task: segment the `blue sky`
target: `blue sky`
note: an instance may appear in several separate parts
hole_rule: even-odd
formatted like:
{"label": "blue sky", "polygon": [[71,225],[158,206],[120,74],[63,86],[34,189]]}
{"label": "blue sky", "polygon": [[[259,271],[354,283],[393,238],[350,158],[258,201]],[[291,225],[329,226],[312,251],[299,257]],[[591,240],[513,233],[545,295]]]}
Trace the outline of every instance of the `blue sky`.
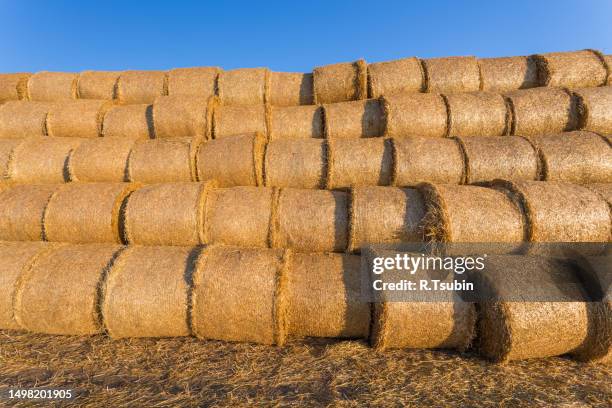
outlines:
{"label": "blue sky", "polygon": [[0,0],[2,19],[0,26],[0,72],[51,70],[80,71],[86,69],[165,69],[176,67],[217,65],[226,68],[266,66],[279,71],[310,71],[314,66],[363,58],[371,62],[414,56],[425,57],[459,55],[493,56],[522,55],[540,52],[595,48],[612,54],[612,0],[504,1],[330,1],[199,1],[73,1],[56,1]]}

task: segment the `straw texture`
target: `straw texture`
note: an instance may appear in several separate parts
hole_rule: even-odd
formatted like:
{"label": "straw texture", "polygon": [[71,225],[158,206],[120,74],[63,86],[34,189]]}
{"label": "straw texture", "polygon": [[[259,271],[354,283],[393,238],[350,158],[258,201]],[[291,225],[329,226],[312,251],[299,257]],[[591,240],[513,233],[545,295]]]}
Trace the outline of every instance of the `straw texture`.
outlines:
{"label": "straw texture", "polygon": [[79,146],[84,139],[74,138],[29,138],[23,140],[13,151],[9,171],[9,178],[13,181],[21,183],[63,183],[69,181],[67,166],[68,159],[73,150]]}
{"label": "straw texture", "polygon": [[579,89],[574,91],[577,96],[581,119],[580,129],[603,133],[612,134],[612,115],[609,113],[612,112],[612,86],[606,86],[604,87]]}
{"label": "straw texture", "polygon": [[158,96],[167,94],[166,85],[165,72],[161,71],[141,71],[136,70],[132,71],[122,71],[117,82],[117,97],[121,103],[130,104],[152,104]]}
{"label": "straw texture", "polygon": [[246,106],[253,105],[263,105],[268,99],[270,75],[268,68],[245,68],[219,72],[218,79],[218,94],[221,104],[226,105]]}
{"label": "straw texture", "polygon": [[47,132],[49,136],[58,137],[70,137],[95,138],[102,135],[102,125],[104,116],[106,112],[111,106],[110,102],[97,100],[74,100],[76,101],[65,102],[61,104],[55,104],[50,107],[47,116],[46,122]]}
{"label": "straw texture", "polygon": [[128,247],[120,256],[109,273],[104,288],[104,298],[101,307],[106,330],[112,338],[137,337],[157,337],[186,336],[190,334],[188,311],[188,300],[195,260],[200,250],[187,247]]}
{"label": "straw texture", "polygon": [[270,107],[270,115],[269,140],[295,139],[320,138],[324,138],[324,115],[322,107],[312,105],[310,106]]}
{"label": "straw texture", "polygon": [[156,138],[196,137],[201,139],[209,137],[212,124],[208,118],[212,118],[212,112],[208,112],[208,98],[181,95],[177,96],[163,96],[156,98],[153,108],[153,118]]}
{"label": "straw texture", "polygon": [[128,159],[135,141],[129,139],[107,138],[85,140],[73,150],[68,159],[67,167],[70,181],[91,182],[122,182],[129,181],[127,171]]}
{"label": "straw texture", "polygon": [[213,247],[206,250],[200,258],[195,274],[192,304],[192,323],[194,333],[200,338],[233,341],[245,341],[258,343],[283,345],[286,337],[286,304],[285,300],[286,274],[284,266],[283,251]]}
{"label": "straw texture", "polygon": [[449,125],[448,134],[452,136],[499,136],[507,134],[509,130],[509,120],[511,116],[507,109],[505,101],[501,95],[487,92],[476,92],[472,93],[450,94],[444,96],[448,107],[449,119]]}
{"label": "straw texture", "polygon": [[0,74],[0,103],[12,100],[16,100],[25,99],[27,96],[27,82],[31,74],[29,73],[7,73],[3,74]]}
{"label": "straw texture", "polygon": [[1,192],[0,193],[0,225],[0,240],[5,241],[42,241],[44,237],[43,230],[44,213],[49,200],[58,188],[58,186],[50,185],[15,185]]}
{"label": "straw texture", "polygon": [[498,92],[506,92],[519,89],[532,88],[539,86],[538,69],[537,64],[534,58],[523,56],[515,56],[517,57],[487,58],[478,60],[481,74],[481,89],[485,91]]}
{"label": "straw texture", "polygon": [[220,70],[218,67],[197,67],[193,68],[179,68],[168,71],[167,76],[168,96],[183,96],[209,98],[215,95],[216,83],[217,77]]}
{"label": "straw texture", "polygon": [[384,96],[403,93],[411,93],[422,92],[424,89],[424,75],[421,63],[416,57],[411,57],[392,61],[382,62],[369,64],[367,68],[368,74],[368,98],[378,98]]}
{"label": "straw texture", "polygon": [[121,243],[120,226],[119,221],[120,209],[125,198],[134,190],[136,186],[126,183],[72,183],[61,186],[49,200],[44,216],[44,228],[46,240],[53,242],[88,243]]}
{"label": "straw texture", "polygon": [[612,183],[596,183],[592,184],[589,184],[584,186],[595,192],[601,195],[608,203],[612,208]]}
{"label": "straw texture", "polygon": [[21,143],[21,139],[0,139],[0,180],[8,178],[9,174],[9,170],[10,162],[12,158],[12,153],[15,147],[16,147]]}
{"label": "straw texture", "polygon": [[386,135],[393,137],[420,136],[435,137],[444,137],[447,133],[447,109],[443,98],[437,94],[409,94],[403,95],[388,96],[384,97],[384,105],[386,121]]}
{"label": "straw texture", "polygon": [[315,103],[319,104],[339,102],[363,99],[367,98],[367,63],[363,60],[359,60],[354,62],[341,63],[328,65],[314,68],[313,72],[314,80],[314,99]]}
{"label": "straw texture", "polygon": [[0,105],[0,138],[20,138],[27,137],[46,136],[46,119],[50,104],[38,102],[16,101],[10,101]]}
{"label": "straw texture", "polygon": [[374,99],[375,100],[351,101],[324,105],[325,123],[325,134],[328,139],[340,139],[347,138],[352,139],[364,137],[374,137],[381,136],[384,131],[384,110],[380,100]]}
{"label": "straw texture", "polygon": [[604,85],[607,78],[607,72],[606,68],[602,62],[599,53],[592,50],[584,50],[572,52],[561,52],[541,54],[536,56],[538,64],[540,81],[542,85],[553,87],[591,87]]}
{"label": "straw texture", "polygon": [[191,181],[195,181],[195,177],[192,173],[195,169],[195,154],[196,148],[192,144],[190,139],[176,139],[141,140],[136,142],[133,147],[130,154],[128,164],[129,181],[146,183],[148,184],[153,183]]}
{"label": "straw texture", "polygon": [[352,255],[332,254],[307,254],[293,253],[290,258],[290,262],[287,268],[287,284],[286,289],[288,329],[289,336],[295,337],[367,338],[369,334],[370,316],[370,307],[368,303],[361,299],[361,277],[360,273],[361,263],[360,257]]}
{"label": "straw texture", "polygon": [[130,139],[134,140],[139,139],[146,139],[154,137],[153,109],[152,105],[142,104],[135,104],[131,105],[114,106],[105,114],[103,125],[103,137],[113,137]]}
{"label": "straw texture", "polygon": [[406,242],[419,242],[423,240],[421,226],[425,210],[422,195],[415,189],[410,188],[404,189],[392,187],[361,187],[353,189],[351,199],[349,251],[356,252],[366,245],[375,244],[388,244]]}
{"label": "straw texture", "polygon": [[466,56],[463,57],[430,58],[422,61],[426,76],[427,92],[453,93],[460,92],[478,91],[480,88],[480,73],[478,64],[476,58],[472,56]]}
{"label": "straw texture", "polygon": [[50,102],[71,100],[77,98],[77,90],[78,74],[65,72],[54,72],[42,71],[34,74],[28,79],[27,88],[27,99],[33,101],[45,101]]}
{"label": "straw texture", "polygon": [[309,105],[315,104],[314,103],[313,75],[309,73],[270,72],[270,94],[269,103],[274,106],[286,106]]}
{"label": "straw texture", "polygon": [[413,186],[423,182],[459,184],[463,181],[464,171],[464,158],[460,146],[455,139],[422,137],[393,138],[394,152],[394,158],[393,185],[400,186]]}
{"label": "straw texture", "polygon": [[214,138],[218,139],[229,136],[234,136],[249,133],[254,133],[258,132],[263,134],[267,134],[267,111],[265,105],[237,106],[229,106],[217,105],[214,109],[213,120]]}
{"label": "straw texture", "polygon": [[270,142],[267,147],[265,155],[265,185],[272,187],[317,188],[325,188],[327,173],[327,143],[323,140],[311,139],[303,140],[278,140]]}
{"label": "straw texture", "polygon": [[348,188],[353,186],[376,185],[390,185],[393,168],[393,146],[391,140],[382,138],[373,138],[371,139],[351,140],[343,139],[329,141],[329,156],[327,188],[332,189]]}
{"label": "straw texture", "polygon": [[78,80],[78,98],[83,99],[110,100],[115,99],[117,81],[121,72],[115,71],[85,71],[80,73]]}

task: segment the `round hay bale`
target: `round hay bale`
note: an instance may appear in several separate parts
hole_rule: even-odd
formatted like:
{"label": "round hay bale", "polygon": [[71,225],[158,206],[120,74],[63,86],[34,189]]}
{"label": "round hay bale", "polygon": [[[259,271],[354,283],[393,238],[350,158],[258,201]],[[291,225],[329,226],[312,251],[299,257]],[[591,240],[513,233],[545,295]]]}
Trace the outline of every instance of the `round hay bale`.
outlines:
{"label": "round hay bale", "polygon": [[367,63],[363,60],[358,60],[354,62],[338,63],[314,68],[313,73],[314,101],[317,104],[322,104],[364,99],[367,99]]}
{"label": "round hay bale", "polygon": [[49,102],[73,100],[77,98],[77,85],[79,76],[77,73],[61,72],[54,72],[42,71],[34,74],[28,79],[27,86],[27,99],[31,101],[40,101]]}
{"label": "round hay bale", "polygon": [[424,74],[422,66],[418,58],[412,57],[397,60],[368,64],[367,68],[368,76],[368,98],[378,98],[384,96],[403,93],[415,93],[424,91]]}
{"label": "round hay bale", "polygon": [[47,134],[54,137],[69,137],[96,138],[102,136],[102,126],[104,117],[107,110],[111,108],[112,102],[100,100],[77,100],[53,105],[49,109],[46,122]]}
{"label": "round hay bale", "polygon": [[287,305],[288,335],[294,337],[367,338],[369,334],[370,318],[370,304],[361,299],[361,258],[355,255],[333,254],[309,254],[291,253],[287,267],[286,301]]}
{"label": "round hay bale", "polygon": [[0,328],[6,330],[16,330],[21,328],[15,320],[13,310],[13,304],[14,292],[18,282],[24,271],[28,269],[38,256],[49,250],[49,245],[41,242],[24,242],[16,243],[2,242],[0,245],[0,269],[3,273],[0,273]]}
{"label": "round hay bale", "polygon": [[608,69],[607,82],[605,83],[609,86],[612,85],[612,55],[603,55],[603,60]]}
{"label": "round hay bale", "polygon": [[103,137],[112,137],[125,138],[133,140],[155,138],[153,118],[153,106],[145,104],[135,104],[131,105],[114,106],[108,111],[104,117],[103,126]]}
{"label": "round hay bale", "polygon": [[347,192],[320,190],[307,190],[286,188],[280,191],[273,213],[273,219],[271,235],[271,243],[273,248],[288,248],[306,252],[344,252],[347,248],[349,229],[349,196]]}
{"label": "round hay bale", "polygon": [[380,100],[376,99],[372,100],[367,100],[353,101],[329,104],[323,106],[325,118],[325,134],[328,139],[341,139],[346,138],[353,139],[358,138],[377,137],[383,135],[385,124],[385,118],[383,106]]}
{"label": "round hay bale", "polygon": [[116,97],[121,103],[128,104],[152,104],[157,97],[163,95],[167,94],[166,73],[162,71],[144,71],[135,70],[131,71],[122,71],[117,81],[117,92]]}
{"label": "round hay bale", "polygon": [[20,326],[27,330],[37,333],[72,335],[89,335],[99,333],[103,331],[99,305],[101,301],[99,291],[104,276],[122,247],[115,245],[91,244],[89,245],[64,245],[38,258],[22,277],[16,289],[14,307],[15,317]]}
{"label": "round hay bale", "polygon": [[252,186],[263,185],[263,165],[266,141],[265,137],[260,134],[235,136],[230,138],[210,141],[200,146],[197,158],[198,181],[216,180],[220,187],[243,186]]}
{"label": "round hay bale", "polygon": [[383,102],[385,111],[386,125],[385,135],[392,137],[423,136],[432,137],[444,137],[447,133],[447,108],[444,99],[439,94],[407,94],[403,95],[385,96]]}
{"label": "round hay bale", "polygon": [[190,139],[180,139],[141,140],[136,142],[133,147],[129,156],[128,163],[128,167],[129,181],[145,183],[146,184],[168,182],[181,182],[196,181],[192,172],[195,168],[195,157],[193,157],[196,148],[192,144]]}
{"label": "round hay bale", "polygon": [[287,333],[286,310],[286,282],[285,253],[279,250],[271,250],[212,247],[206,249],[199,260],[194,277],[194,285],[192,299],[192,325],[194,334],[199,338],[232,341],[239,341],[283,345]]}
{"label": "round hay bale", "polygon": [[9,173],[10,165],[12,158],[13,150],[23,141],[20,139],[0,139],[0,180],[7,178],[9,178]]}
{"label": "round hay bale", "polygon": [[121,254],[108,274],[104,287],[104,296],[101,307],[105,327],[109,335],[113,338],[140,337],[163,337],[186,336],[192,334],[189,326],[188,305],[194,268],[200,249],[188,247],[152,247],[128,247]]}
{"label": "round hay bale", "polygon": [[502,93],[519,89],[533,88],[539,86],[538,69],[535,59],[531,57],[521,56],[513,57],[489,58],[478,59],[481,75],[481,87],[482,91],[498,92]]}
{"label": "round hay bale", "polygon": [[464,56],[460,57],[431,58],[422,60],[426,81],[426,91],[430,93],[452,93],[476,91],[480,90],[480,71],[476,57],[472,56]]}
{"label": "round hay bale", "polygon": [[125,182],[129,181],[127,167],[130,153],[134,144],[133,140],[129,139],[99,138],[82,141],[80,145],[73,150],[68,159],[67,167],[70,181],[87,182]]}
{"label": "round hay bale", "polygon": [[351,199],[350,223],[351,227],[349,241],[348,250],[352,252],[359,252],[363,246],[373,244],[390,244],[406,242],[423,242],[423,237],[421,228],[425,210],[423,199],[418,190],[410,188],[405,189],[390,187],[360,187],[353,189]]}
{"label": "round hay bale", "polygon": [[584,187],[562,182],[522,181],[524,182],[501,182],[500,186],[508,189],[521,204],[524,209],[528,233],[527,240],[534,242],[608,242],[610,238],[611,223],[610,216],[610,210],[606,202],[599,195]]}
{"label": "round hay bale", "polygon": [[475,92],[473,93],[449,94],[444,96],[447,104],[449,116],[449,124],[448,135],[453,136],[497,136],[506,135],[510,129],[511,112],[507,109],[506,103],[502,95],[486,92]]}
{"label": "round hay bale", "polygon": [[[566,354],[576,349],[586,340],[588,333],[588,318],[586,296],[571,265],[558,259],[542,257],[515,255],[494,255],[487,258],[484,271],[470,273],[476,292],[491,291],[492,299],[481,302],[479,306],[479,320],[478,324],[479,340],[478,349],[481,354],[497,362],[533,358],[540,358]],[[529,300],[523,302],[518,299],[522,295]]]}
{"label": "round hay bale", "polygon": [[79,76],[77,86],[78,98],[83,99],[112,100],[115,99],[116,87],[120,72],[116,71],[82,71]]}
{"label": "round hay bale", "polygon": [[282,107],[270,106],[270,115],[269,140],[293,139],[324,138],[324,116],[323,107],[312,105],[307,106],[298,106]]}
{"label": "round hay bale", "polygon": [[608,203],[612,208],[612,183],[595,183],[591,184],[588,184],[584,186],[597,193],[608,202]]}
{"label": "round hay bale", "polygon": [[506,94],[507,101],[509,102],[512,114],[512,127],[510,134],[526,136],[575,130],[578,125],[578,116],[577,101],[568,90],[556,88],[536,88],[516,91]]}
{"label": "round hay bale", "polygon": [[269,143],[265,152],[264,175],[265,179],[264,184],[269,187],[286,187],[320,189],[325,187],[327,175],[327,165],[328,149],[326,141],[318,139],[306,139],[302,140],[277,140]]}
{"label": "round hay bale", "polygon": [[472,184],[491,181],[496,179],[517,180],[539,180],[539,161],[537,152],[527,139],[516,136],[506,136],[504,137],[467,137],[457,138],[461,143],[466,159],[466,184]]}
{"label": "round hay bale", "polygon": [[612,182],[612,149],[604,139],[595,133],[580,131],[556,134],[533,136],[529,138],[537,149],[542,162],[543,179],[549,181],[562,181],[582,184],[591,183],[605,183]]}
{"label": "round hay bale", "polygon": [[29,73],[7,73],[5,74],[0,74],[0,103],[8,101],[26,99],[27,95],[27,82],[31,74]]}
{"label": "round hay bale", "polygon": [[213,186],[214,182],[206,183],[168,183],[145,186],[133,192],[127,199],[122,213],[125,242],[129,244],[142,245],[157,245],[180,246],[197,245],[203,243],[204,207],[206,191]]}
{"label": "round hay bale", "polygon": [[327,189],[339,189],[357,186],[374,186],[378,185],[385,186],[391,183],[393,167],[393,145],[391,139],[379,138],[351,140],[330,140],[328,146],[328,166]]}
{"label": "round hay bale", "polygon": [[580,123],[579,128],[586,130],[603,133],[612,134],[612,116],[610,113],[612,110],[612,86],[606,86],[602,87],[578,89],[573,92],[577,96],[580,115]]}
{"label": "round hay bale", "polygon": [[178,68],[168,71],[167,77],[168,96],[190,96],[208,98],[215,96],[217,77],[220,71],[219,67],[196,67],[192,68]]}
{"label": "round hay bale", "polygon": [[157,138],[197,137],[201,139],[210,138],[212,127],[212,109],[209,110],[209,98],[178,95],[180,96],[164,96],[158,97],[153,105],[153,118],[155,130],[155,134]]}
{"label": "round hay bale", "polygon": [[74,150],[81,144],[84,139],[74,138],[26,138],[13,151],[8,174],[11,180],[20,183],[63,183],[69,181],[69,175],[67,167],[69,157]]}
{"label": "round hay bale", "polygon": [[460,146],[455,139],[446,138],[413,137],[393,138],[394,152],[394,167],[392,184],[398,186],[414,186],[422,182],[458,184],[463,183],[464,173],[464,157]]}
{"label": "round hay bale", "polygon": [[266,135],[268,130],[267,121],[268,111],[264,105],[238,106],[229,106],[217,105],[214,107],[213,120],[214,138],[219,139],[224,137],[233,136],[249,133],[261,133]]}
{"label": "round hay bale", "polygon": [[424,182],[419,188],[424,196],[426,211],[423,223],[425,236],[431,240],[441,242],[468,243],[508,243],[523,242],[526,238],[526,230],[524,217],[518,205],[507,192],[488,187],[474,186],[437,185]]}
{"label": "round hay bale", "polygon": [[310,105],[314,104],[313,75],[309,73],[272,72],[270,72],[270,94],[269,103],[274,106],[287,106]]}
{"label": "round hay bale", "polygon": [[205,198],[204,229],[204,242],[208,244],[216,244],[264,248],[269,246],[270,227],[273,210],[273,200],[276,194],[274,189],[265,187],[236,187],[232,188],[219,188],[209,190]]}
{"label": "round hay bale", "polygon": [[601,54],[597,51],[591,50],[582,50],[571,52],[561,52],[541,54],[535,56],[538,65],[540,82],[542,86],[557,87],[594,87],[606,84],[607,74],[607,70],[602,60]]}
{"label": "round hay bale", "polygon": [[137,186],[126,183],[70,183],[60,187],[50,199],[45,210],[43,224],[46,240],[52,242],[91,243],[121,243],[122,237],[120,229],[120,210],[125,199]]}
{"label": "round hay bale", "polygon": [[255,105],[263,105],[269,98],[270,74],[268,68],[243,68],[220,72],[218,76],[218,94],[221,104],[226,105],[244,106]]}
{"label": "round hay bale", "polygon": [[55,185],[15,185],[0,192],[0,214],[4,214],[0,218],[0,240],[7,241],[40,241],[44,240],[43,226],[45,209],[52,195],[58,190],[59,186]]}
{"label": "round hay bale", "polygon": [[46,103],[23,101],[10,101],[0,105],[0,138],[18,138],[29,137],[46,136],[46,118],[51,104]]}

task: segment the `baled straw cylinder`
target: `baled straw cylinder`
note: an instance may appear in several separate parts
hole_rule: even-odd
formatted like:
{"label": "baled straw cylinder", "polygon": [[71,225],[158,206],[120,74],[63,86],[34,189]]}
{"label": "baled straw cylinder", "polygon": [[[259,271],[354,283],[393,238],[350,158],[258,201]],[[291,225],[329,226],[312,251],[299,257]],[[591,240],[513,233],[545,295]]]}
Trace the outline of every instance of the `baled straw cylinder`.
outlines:
{"label": "baled straw cylinder", "polygon": [[325,125],[325,134],[328,139],[340,139],[347,138],[352,139],[364,137],[364,138],[381,136],[384,132],[385,120],[384,110],[381,101],[377,99],[372,100],[354,101],[336,103],[324,105]]}
{"label": "baled straw cylinder", "polygon": [[497,92],[506,92],[520,89],[533,88],[539,86],[538,71],[535,59],[531,57],[522,56],[491,58],[478,59],[481,75],[481,88],[484,91]]}
{"label": "baled straw cylinder", "polygon": [[612,85],[612,55],[604,55],[603,58],[607,67],[608,67],[609,72],[608,73],[606,85],[607,84],[608,86]]}
{"label": "baled straw cylinder", "polygon": [[349,196],[346,192],[322,190],[307,190],[286,188],[280,191],[273,215],[273,219],[271,235],[271,246],[275,248],[288,248],[308,252],[343,252],[347,248],[349,229]]}
{"label": "baled straw cylinder", "polygon": [[393,186],[413,186],[423,182],[459,184],[463,181],[464,171],[464,157],[460,146],[456,140],[447,138],[413,137],[393,138],[394,156]]}
{"label": "baled straw cylinder", "polygon": [[597,193],[608,202],[608,203],[612,208],[612,183],[596,183],[590,184],[584,186]]}
{"label": "baled straw cylinder", "polygon": [[200,139],[209,138],[212,125],[212,108],[209,110],[209,99],[202,97],[196,97],[180,95],[178,96],[164,96],[158,97],[153,105],[153,118],[156,138],[196,137]]}
{"label": "baled straw cylinder", "polygon": [[167,76],[168,96],[191,96],[209,98],[215,95],[215,90],[217,77],[220,70],[218,67],[196,67],[192,68],[178,68],[168,71]]}
{"label": "baled straw cylinder", "polygon": [[363,186],[390,185],[393,168],[393,147],[391,139],[379,138],[370,139],[350,140],[342,139],[329,141],[328,150],[328,169],[327,188],[332,189],[348,188],[354,186]]}
{"label": "baled straw cylinder", "polygon": [[204,201],[206,192],[211,186],[211,182],[207,183],[172,183],[156,184],[145,186],[135,191],[128,197],[122,214],[124,226],[124,235],[126,243],[140,245],[159,245],[178,246],[197,245],[203,242],[204,212]]}
{"label": "baled straw cylinder", "polygon": [[128,167],[129,181],[149,184],[154,183],[170,182],[195,181],[195,154],[197,149],[190,139],[177,139],[170,139],[141,140],[136,142],[131,151],[128,162]]}
{"label": "baled straw cylinder", "polygon": [[522,205],[526,214],[528,230],[527,240],[534,242],[608,242],[610,238],[611,223],[610,216],[610,209],[605,200],[596,193],[582,186],[567,183],[550,181],[544,182],[534,181],[530,182],[501,183],[503,187],[507,188]]}
{"label": "baled straw cylinder", "polygon": [[314,94],[314,102],[318,104],[331,103],[364,99],[367,97],[367,63],[363,60],[359,60],[354,62],[340,63],[323,66],[314,68],[313,72]]}
{"label": "baled straw cylinder", "polygon": [[465,56],[461,57],[432,58],[422,60],[426,78],[427,92],[434,93],[452,93],[476,91],[480,90],[480,72],[477,60],[472,56]]}
{"label": "baled straw cylinder", "polygon": [[273,210],[273,204],[276,193],[274,189],[265,187],[246,187],[222,188],[212,189],[208,191],[205,198],[204,229],[204,242],[208,244],[217,244],[247,247],[259,247],[264,248],[269,246],[270,227]]}
{"label": "baled straw cylinder", "polygon": [[583,51],[547,53],[534,56],[538,64],[540,82],[542,86],[557,87],[594,87],[606,84],[607,74],[607,70],[598,51],[590,50],[581,50]]}
{"label": "baled straw cylinder", "polygon": [[292,253],[287,268],[287,284],[286,289],[288,334],[293,337],[367,338],[369,334],[370,316],[370,304],[361,299],[361,258],[355,255],[333,254],[310,254]]}
{"label": "baled straw cylinder", "polygon": [[49,245],[41,242],[30,242],[14,243],[4,242],[0,244],[0,259],[2,260],[0,264],[0,328],[14,330],[20,329],[20,327],[14,318],[13,311],[13,304],[14,291],[18,281],[24,271],[32,264],[35,259],[49,249]]}
{"label": "baled straw cylinder", "polygon": [[274,106],[287,106],[310,105],[314,104],[313,74],[307,73],[275,72],[270,72],[270,92],[269,103]]}
{"label": "baled straw cylinder", "polygon": [[220,187],[243,186],[255,186],[263,184],[263,165],[266,141],[265,137],[259,133],[252,135],[241,135],[223,139],[209,141],[200,146],[197,158],[198,179],[201,181],[216,180]]}
{"label": "baled straw cylinder", "polygon": [[130,105],[125,105],[115,106],[108,110],[104,117],[103,126],[103,137],[109,137],[124,138],[133,140],[153,138],[155,136],[153,118],[153,109],[152,105],[142,104],[134,104]]}
{"label": "baled straw cylinder", "polygon": [[424,91],[424,75],[422,66],[419,60],[415,57],[396,60],[369,64],[367,68],[368,74],[368,96],[371,98],[378,98],[384,96],[403,93],[415,93]]}
{"label": "baled straw cylinder", "polygon": [[0,139],[0,180],[8,178],[9,174],[9,168],[13,150],[22,142],[21,139]]}
{"label": "baled straw cylinder", "polygon": [[591,183],[605,183],[612,182],[612,147],[599,135],[591,132],[577,131],[566,133],[534,136],[530,137],[537,149],[542,162],[543,179],[549,181],[562,181],[582,184]]}
{"label": "baled straw cylinder", "polygon": [[75,73],[61,72],[54,72],[42,71],[34,74],[28,79],[27,90],[28,100],[33,101],[42,101],[49,102],[73,100],[77,98],[77,84],[79,75]]}
{"label": "baled straw cylinder", "polygon": [[449,124],[448,135],[453,136],[499,136],[507,134],[510,129],[509,119],[511,118],[511,114],[507,108],[505,100],[501,95],[487,92],[476,92],[472,93],[450,94],[443,95],[448,105],[449,119]]}
{"label": "baled straw cylinder", "polygon": [[293,139],[324,138],[324,119],[323,107],[311,105],[309,106],[297,106],[281,107],[271,106],[269,120],[269,140]]}
{"label": "baled straw cylinder", "polygon": [[403,95],[384,96],[384,105],[386,121],[386,135],[392,137],[422,136],[433,137],[444,137],[447,133],[447,108],[443,98],[437,94],[407,94]]}
{"label": "baled straw cylinder", "polygon": [[516,180],[539,180],[539,161],[537,152],[527,139],[516,136],[506,136],[504,137],[466,137],[458,138],[462,146],[466,159],[466,183],[471,184],[490,181],[495,179]]}
{"label": "baled straw cylinder", "polygon": [[15,317],[20,326],[29,331],[39,333],[70,335],[89,335],[102,332],[98,293],[100,283],[121,247],[117,245],[92,244],[88,245],[69,245],[61,246],[39,258],[24,274],[16,290],[15,297]]}
{"label": "baled straw cylinder", "polygon": [[188,247],[128,247],[121,254],[108,274],[104,287],[104,297],[101,308],[105,327],[109,335],[113,338],[138,337],[160,337],[187,336],[191,334],[188,319],[188,305],[192,276],[199,249]]}
{"label": "baled straw cylinder", "polygon": [[80,73],[77,86],[78,86],[78,99],[114,100],[117,81],[121,73],[117,71],[84,71]]}
{"label": "baled straw cylinder", "polygon": [[23,101],[10,101],[0,105],[0,138],[20,138],[27,137],[46,136],[46,118],[51,104],[46,103]]}
{"label": "baled straw cylinder", "polygon": [[218,76],[218,94],[221,104],[226,105],[244,106],[253,105],[262,105],[268,100],[270,75],[268,68],[244,68],[220,72]]}
{"label": "baled straw cylinder", "polygon": [[580,114],[580,129],[609,134],[612,134],[612,107],[612,86],[606,86],[604,87],[576,89],[574,93],[578,98],[578,102]]}
{"label": "baled straw cylinder", "polygon": [[92,243],[121,243],[120,221],[119,220],[121,207],[125,198],[137,187],[127,183],[70,183],[60,187],[48,202],[44,217],[44,228],[46,240],[53,242]]}
{"label": "baled straw cylinder", "polygon": [[359,187],[352,190],[350,218],[351,229],[348,250],[352,252],[358,252],[363,246],[373,244],[392,244],[406,242],[419,242],[423,241],[421,226],[425,212],[425,208],[422,196],[418,190],[412,188],[378,187]]}
{"label": "baled straw cylinder", "polygon": [[424,222],[424,233],[429,239],[442,242],[466,243],[505,242],[512,243],[525,241],[524,217],[518,205],[506,191],[477,186],[435,185],[427,183],[419,187],[425,199],[426,211]]}
{"label": "baled straw cylinder", "polygon": [[132,71],[122,71],[117,82],[117,98],[121,103],[128,104],[152,104],[157,97],[166,94],[166,74],[162,71],[141,71],[136,70]]}
{"label": "baled straw cylinder", "polygon": [[283,345],[287,333],[286,310],[286,271],[283,251],[264,249],[246,249],[214,247],[205,250],[199,260],[194,277],[194,285],[192,299],[192,325],[194,333],[198,338],[232,341],[243,341],[267,344]]}
{"label": "baled straw cylinder", "polygon": [[21,183],[63,183],[69,181],[69,176],[67,167],[68,159],[71,153],[81,144],[84,139],[74,138],[29,138],[23,140],[13,151],[9,171],[9,178],[13,181]]}
{"label": "baled straw cylinder", "polygon": [[7,74],[0,74],[0,103],[12,100],[17,100],[26,99],[27,93],[27,82],[31,74],[29,73],[11,73]]}
{"label": "baled straw cylinder", "polygon": [[578,125],[578,111],[576,101],[568,91],[558,88],[535,88],[516,91],[506,94],[512,113],[512,127],[511,134],[525,136],[552,133],[575,130]]}
{"label": "baled straw cylinder", "polygon": [[43,228],[44,215],[45,209],[51,197],[60,186],[54,185],[37,185],[26,184],[22,185],[15,185],[7,189],[0,192],[0,214],[4,214],[0,218],[0,240],[7,241],[42,241],[44,237]]}
{"label": "baled straw cylinder", "polygon": [[[471,273],[476,291],[490,290],[492,299],[480,303],[478,328],[479,336],[479,353],[497,362],[533,358],[540,358],[566,354],[580,347],[588,336],[588,317],[586,295],[577,280],[574,268],[569,264],[557,259],[541,257],[514,255],[488,256],[485,265],[485,270]],[[520,295],[528,296],[528,301],[519,300]]]}
{"label": "baled straw cylinder", "polygon": [[328,149],[326,141],[318,139],[306,139],[302,140],[277,140],[269,143],[266,150],[264,167],[265,185],[271,187],[289,187],[310,189],[324,188],[326,183]]}
{"label": "baled straw cylinder", "polygon": [[129,181],[127,172],[128,160],[134,144],[134,141],[130,139],[106,138],[84,140],[80,145],[73,150],[68,159],[67,169],[71,181],[88,182],[124,182]]}
{"label": "baled straw cylinder", "polygon": [[214,107],[213,120],[214,138],[218,139],[229,136],[233,136],[248,133],[254,133],[258,132],[263,134],[267,134],[267,119],[268,111],[264,105],[238,106],[231,106],[217,105]]}
{"label": "baled straw cylinder", "polygon": [[93,100],[76,100],[53,105],[49,109],[46,122],[47,130],[47,135],[55,137],[71,137],[94,138],[98,137],[102,135],[102,126],[105,113],[113,104],[107,101]]}

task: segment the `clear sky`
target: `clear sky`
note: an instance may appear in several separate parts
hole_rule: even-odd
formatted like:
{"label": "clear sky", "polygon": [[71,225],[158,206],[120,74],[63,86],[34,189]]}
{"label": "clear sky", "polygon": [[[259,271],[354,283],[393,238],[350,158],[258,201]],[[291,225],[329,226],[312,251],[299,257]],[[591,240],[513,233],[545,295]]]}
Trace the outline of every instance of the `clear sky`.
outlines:
{"label": "clear sky", "polygon": [[374,62],[410,56],[426,57],[459,55],[494,56],[522,55],[543,52],[595,48],[612,54],[612,0],[587,0],[525,1],[521,0],[455,1],[318,1],[158,1],[56,1],[0,0],[0,72],[51,70],[80,71],[86,69],[165,69],[176,67],[217,65],[226,68],[266,66],[279,71],[309,71],[315,66],[361,58]]}

